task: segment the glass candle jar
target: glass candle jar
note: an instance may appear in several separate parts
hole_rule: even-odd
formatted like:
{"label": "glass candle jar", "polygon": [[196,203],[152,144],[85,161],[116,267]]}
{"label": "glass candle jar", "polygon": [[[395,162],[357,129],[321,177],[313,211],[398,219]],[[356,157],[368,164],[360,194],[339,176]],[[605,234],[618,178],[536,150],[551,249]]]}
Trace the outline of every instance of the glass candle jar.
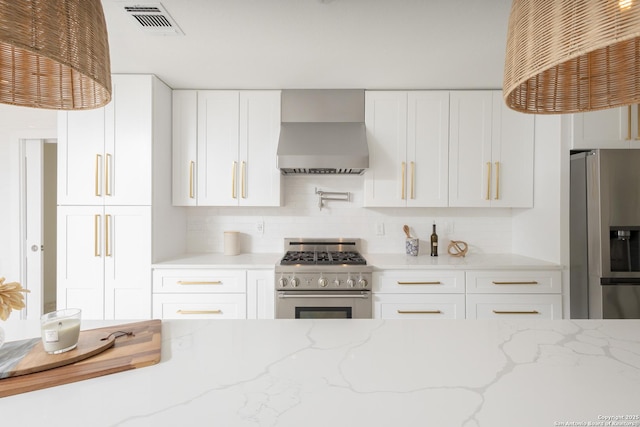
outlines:
{"label": "glass candle jar", "polygon": [[41,318],[41,326],[42,340],[45,351],[50,354],[59,354],[76,348],[79,338],[81,318],[81,309],[64,309],[44,314]]}

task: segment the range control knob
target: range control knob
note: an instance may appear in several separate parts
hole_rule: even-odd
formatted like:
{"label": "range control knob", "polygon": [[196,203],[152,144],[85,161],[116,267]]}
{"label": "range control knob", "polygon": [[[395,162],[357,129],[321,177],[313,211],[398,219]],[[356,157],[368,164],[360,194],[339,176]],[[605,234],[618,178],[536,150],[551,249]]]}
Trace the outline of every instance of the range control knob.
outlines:
{"label": "range control knob", "polygon": [[341,282],[340,281],[340,280],[336,278],[333,282],[334,286],[339,287]]}
{"label": "range control knob", "polygon": [[279,286],[282,287],[286,287],[287,285],[287,279],[283,277],[282,276],[279,280]]}
{"label": "range control knob", "polygon": [[358,285],[361,287],[366,288],[368,284],[367,280],[363,278],[360,278],[358,282]]}
{"label": "range control knob", "polygon": [[348,278],[346,282],[347,286],[349,287],[353,287],[355,286],[355,282],[352,278]]}
{"label": "range control knob", "polygon": [[298,287],[300,283],[298,278],[294,277],[292,278],[291,279],[291,286],[294,287]]}
{"label": "range control knob", "polygon": [[322,278],[318,279],[318,285],[321,287],[326,287],[328,284],[328,280],[325,278],[320,277]]}

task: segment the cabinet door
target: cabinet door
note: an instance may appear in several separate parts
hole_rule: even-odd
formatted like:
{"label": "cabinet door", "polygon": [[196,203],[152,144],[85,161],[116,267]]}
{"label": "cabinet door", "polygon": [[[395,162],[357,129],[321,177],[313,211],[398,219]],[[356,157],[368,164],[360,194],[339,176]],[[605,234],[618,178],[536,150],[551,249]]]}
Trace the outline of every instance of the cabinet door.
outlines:
{"label": "cabinet door", "polygon": [[240,95],[239,140],[239,179],[237,192],[240,206],[281,206],[281,175],[276,165],[276,155],[280,129],[280,91],[241,91]]}
{"label": "cabinet door", "polygon": [[517,112],[508,108],[502,98],[502,92],[496,90],[493,94],[493,113],[491,183],[491,207],[533,207],[534,150],[534,115]]}
{"label": "cabinet door", "polygon": [[275,319],[275,275],[274,270],[247,270],[247,319]]}
{"label": "cabinet door", "polygon": [[231,270],[211,269],[193,268],[189,269],[184,268],[180,269],[156,269],[153,273],[153,289],[154,293],[245,293],[247,287],[245,270]]}
{"label": "cabinet door", "polygon": [[58,166],[58,205],[151,205],[152,119],[152,76],[114,75],[112,79],[113,85],[113,100],[103,108],[84,111],[62,112],[59,117]]}
{"label": "cabinet door", "polygon": [[153,317],[163,319],[246,319],[246,305],[245,294],[154,294],[153,299]]}
{"label": "cabinet door", "polygon": [[468,294],[466,301],[466,319],[520,319],[524,320],[545,319],[562,319],[562,299],[561,295],[552,294],[540,295],[504,294],[500,295],[490,294]]}
{"label": "cabinet door", "polygon": [[637,106],[629,106],[582,113],[577,113],[572,115],[572,149],[622,148],[630,148],[634,138],[638,138],[638,120],[637,116],[639,111]]}
{"label": "cabinet door", "polygon": [[151,186],[152,144],[152,75],[127,75],[125,76],[113,76],[113,101],[105,107],[105,187],[104,205],[150,205],[152,194]]}
{"label": "cabinet door", "polygon": [[408,93],[407,161],[407,206],[417,207],[448,206],[449,124],[449,91],[421,91]]}
{"label": "cabinet door", "polygon": [[105,134],[105,107],[101,108],[58,113],[58,179],[57,200],[59,205],[102,205],[104,194],[104,171],[106,159],[104,154]]}
{"label": "cabinet door", "polygon": [[176,206],[196,206],[197,182],[196,177],[197,165],[197,90],[174,90],[172,96],[172,204]]}
{"label": "cabinet door", "polygon": [[450,129],[449,206],[481,207],[490,205],[491,173],[492,163],[491,151],[493,98],[491,91],[452,91],[450,95]]}
{"label": "cabinet door", "polygon": [[104,268],[103,257],[105,253],[104,229],[105,225],[102,207],[94,206],[59,206],[57,212],[57,302],[58,308],[81,308],[83,319],[104,319],[104,302],[103,285]]}
{"label": "cabinet door", "polygon": [[374,294],[374,318],[379,319],[465,319],[465,296],[460,294]]}
{"label": "cabinet door", "polygon": [[104,223],[104,275],[105,319],[148,319],[151,315],[151,207],[145,206],[136,207],[130,206],[106,207],[103,219]]}
{"label": "cabinet door", "polygon": [[366,91],[365,96],[365,118],[370,165],[364,176],[364,207],[406,206],[407,190],[407,166],[406,162],[407,154],[406,150],[407,136],[407,92],[386,91],[376,92]]}
{"label": "cabinet door", "polygon": [[239,149],[239,91],[198,91],[198,148],[197,193],[198,205],[205,206],[238,206],[238,179],[240,172],[240,167],[238,163]]}
{"label": "cabinet door", "polygon": [[529,294],[552,293],[560,294],[562,290],[561,273],[559,270],[551,270],[547,271],[541,270],[502,270],[498,271],[484,270],[466,271],[466,281],[467,293],[520,293]]}

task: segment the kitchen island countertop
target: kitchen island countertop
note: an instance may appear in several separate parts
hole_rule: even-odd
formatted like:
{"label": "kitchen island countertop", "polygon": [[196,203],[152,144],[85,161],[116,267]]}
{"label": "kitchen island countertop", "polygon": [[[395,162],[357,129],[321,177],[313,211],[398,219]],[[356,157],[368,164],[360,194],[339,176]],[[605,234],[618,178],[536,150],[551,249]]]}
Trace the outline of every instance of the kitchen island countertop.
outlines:
{"label": "kitchen island countertop", "polygon": [[[395,320],[171,320],[162,322],[162,361],[157,365],[0,399],[2,425],[93,426],[164,426],[187,425],[244,426],[428,426],[500,427],[505,426],[615,425],[640,426],[640,320],[473,321]],[[9,341],[38,336],[38,321],[20,321],[3,324]],[[115,322],[83,322],[85,330]]]}

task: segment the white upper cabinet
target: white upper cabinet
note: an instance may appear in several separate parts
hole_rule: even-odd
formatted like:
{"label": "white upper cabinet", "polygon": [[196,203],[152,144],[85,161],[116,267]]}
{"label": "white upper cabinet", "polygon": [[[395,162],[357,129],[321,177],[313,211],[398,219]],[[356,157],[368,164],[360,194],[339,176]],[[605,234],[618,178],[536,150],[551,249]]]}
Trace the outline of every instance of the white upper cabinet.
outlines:
{"label": "white upper cabinet", "polygon": [[533,197],[534,115],[513,112],[504,104],[500,91],[452,91],[450,97],[450,133],[449,206],[470,207],[533,207]]}
{"label": "white upper cabinet", "polygon": [[183,206],[279,206],[281,202],[280,186],[280,173],[276,166],[276,155],[280,125],[280,91],[232,91],[228,90],[196,91],[180,91],[173,91],[173,204]]}
{"label": "white upper cabinet", "polygon": [[571,144],[572,149],[624,148],[640,148],[640,106],[636,105],[627,106],[590,112],[572,114],[562,119],[569,121]]}
{"label": "white upper cabinet", "polygon": [[113,92],[112,100],[107,106],[93,110],[60,112],[58,116],[58,204],[65,205],[151,205],[151,169],[152,159],[150,155],[152,142],[152,84],[149,76],[112,76]]}
{"label": "white upper cabinet", "polygon": [[365,173],[364,186],[365,190],[364,205],[368,207],[401,207],[405,206],[420,207],[447,206],[448,190],[448,149],[449,91],[366,91],[365,96],[365,118],[370,159],[370,167]]}

